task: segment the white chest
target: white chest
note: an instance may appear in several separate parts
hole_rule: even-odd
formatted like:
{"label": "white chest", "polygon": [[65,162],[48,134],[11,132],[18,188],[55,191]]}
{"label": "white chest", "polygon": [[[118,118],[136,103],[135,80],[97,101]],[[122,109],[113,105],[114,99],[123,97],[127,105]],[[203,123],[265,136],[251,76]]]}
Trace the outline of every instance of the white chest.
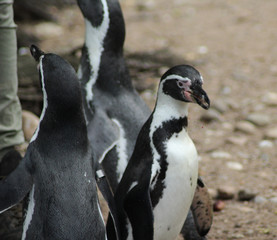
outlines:
{"label": "white chest", "polygon": [[167,146],[166,150],[168,163],[166,174],[164,181],[165,189],[164,187],[162,197],[154,209],[154,240],[174,240],[178,235],[183,225],[190,207],[193,198],[197,180],[198,172],[198,167],[197,152],[193,143],[185,129],[178,134],[174,134],[168,141],[166,145]]}

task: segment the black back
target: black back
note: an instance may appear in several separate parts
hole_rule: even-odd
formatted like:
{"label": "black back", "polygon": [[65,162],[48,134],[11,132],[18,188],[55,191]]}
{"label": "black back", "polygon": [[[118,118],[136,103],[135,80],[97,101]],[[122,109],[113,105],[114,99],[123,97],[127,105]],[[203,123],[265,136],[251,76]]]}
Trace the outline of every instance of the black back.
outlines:
{"label": "black back", "polygon": [[[120,130],[114,120],[118,121],[124,131],[125,138],[127,143],[126,152],[126,162],[132,153],[137,135],[141,127],[150,114],[150,110],[142,100],[132,85],[128,70],[123,55],[123,47],[125,36],[125,28],[123,16],[118,1],[114,0],[107,0],[108,11],[109,15],[109,26],[103,42],[103,51],[99,60],[100,64],[96,81],[91,90],[93,94],[93,98],[91,102],[86,101],[87,92],[85,90],[85,85],[96,72],[91,67],[89,63],[89,56],[88,41],[84,44],[80,68],[81,76],[81,83],[83,91],[84,103],[84,107],[88,124],[88,136],[93,148],[95,145],[96,158],[100,159],[103,154],[113,143],[119,139]],[[78,0],[79,5],[85,18],[90,22],[92,26],[97,26],[101,25],[101,18],[103,21],[103,5],[101,0]],[[117,167],[119,158],[116,146],[104,156],[103,165],[104,169],[110,181],[113,190],[115,190],[118,183],[118,173],[114,171]],[[97,6],[92,10],[88,10],[89,6]]]}
{"label": "black back", "polygon": [[[88,141],[86,124],[83,112],[80,85],[73,68],[62,58],[54,54],[45,54],[33,45],[30,50],[35,59],[40,61],[40,76],[44,99],[44,105],[39,125],[28,147],[26,154],[17,169],[9,175],[5,181],[0,184],[1,197],[0,202],[0,212],[5,203],[14,204],[20,200],[30,191],[30,199],[27,213],[23,229],[23,239],[60,239],[105,239],[105,229],[101,214],[99,210],[93,162],[93,153]],[[11,189],[20,189],[14,191]]]}

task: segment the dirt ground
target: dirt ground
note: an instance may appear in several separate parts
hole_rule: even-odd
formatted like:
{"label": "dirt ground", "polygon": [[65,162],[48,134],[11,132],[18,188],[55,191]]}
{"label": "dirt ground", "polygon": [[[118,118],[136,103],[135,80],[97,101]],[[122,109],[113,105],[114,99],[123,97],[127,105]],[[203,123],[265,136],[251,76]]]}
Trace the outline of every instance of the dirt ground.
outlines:
{"label": "dirt ground", "polygon": [[[236,194],[232,199],[223,201],[224,207],[219,211],[215,212],[213,225],[208,235],[208,239],[235,239],[272,240],[277,239],[277,137],[277,79],[277,0],[200,0],[175,0],[171,1],[161,0],[123,0],[121,4],[125,18],[126,32],[125,52],[134,81],[144,99],[152,108],[158,79],[167,68],[178,63],[188,63],[193,65],[202,73],[204,80],[204,88],[210,97],[212,108],[208,113],[196,105],[190,105],[189,122],[189,132],[195,143],[200,156],[200,174],[211,190],[211,195],[216,195],[219,188]],[[66,53],[82,45],[84,36],[83,21],[77,5],[61,11],[54,9],[58,16],[58,24],[52,23],[26,24],[21,26],[41,38],[40,47],[47,52]],[[239,201],[237,195],[240,190],[248,191],[257,197],[249,201]]]}

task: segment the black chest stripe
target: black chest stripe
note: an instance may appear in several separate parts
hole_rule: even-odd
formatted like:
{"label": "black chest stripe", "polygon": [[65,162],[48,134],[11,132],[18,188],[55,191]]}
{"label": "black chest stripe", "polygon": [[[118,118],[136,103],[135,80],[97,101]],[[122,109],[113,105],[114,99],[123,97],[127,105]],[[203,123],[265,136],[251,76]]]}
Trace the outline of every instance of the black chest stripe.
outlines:
{"label": "black chest stripe", "polygon": [[183,117],[185,118],[173,119],[169,120],[165,122],[158,128],[154,131],[153,136],[153,143],[157,151],[160,156],[159,162],[160,166],[160,170],[153,179],[152,183],[151,184],[156,181],[155,185],[150,193],[153,208],[156,206],[163,194],[163,190],[165,187],[164,180],[166,176],[167,167],[168,167],[167,157],[165,144],[171,137],[174,133],[178,133],[181,132],[184,127],[187,127],[187,117]]}

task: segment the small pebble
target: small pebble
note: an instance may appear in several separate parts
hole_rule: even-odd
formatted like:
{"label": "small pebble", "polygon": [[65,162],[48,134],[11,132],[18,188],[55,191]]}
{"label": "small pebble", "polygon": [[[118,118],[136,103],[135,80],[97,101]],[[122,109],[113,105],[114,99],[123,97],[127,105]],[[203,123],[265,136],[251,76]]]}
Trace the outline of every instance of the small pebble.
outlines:
{"label": "small pebble", "polygon": [[229,108],[227,103],[221,99],[220,99],[213,101],[213,102],[211,107],[218,111],[218,112],[223,113],[228,111],[228,107]]}
{"label": "small pebble", "polygon": [[251,212],[255,212],[256,211],[252,208],[245,206],[241,206],[238,208],[240,212],[244,212],[247,213]]}
{"label": "small pebble", "polygon": [[213,210],[216,211],[221,211],[225,208],[225,204],[224,201],[220,200],[217,200],[213,205]]}
{"label": "small pebble", "polygon": [[269,106],[270,106],[274,107],[277,106],[277,93],[275,92],[268,92],[263,96],[262,101],[262,102]]}
{"label": "small pebble", "polygon": [[268,140],[263,140],[259,143],[259,147],[262,148],[272,148],[273,146],[273,142],[272,142]]}
{"label": "small pebble", "polygon": [[248,75],[247,75],[240,71],[235,71],[237,72],[233,72],[232,75],[233,79],[240,81],[245,81],[249,80],[249,79]]}
{"label": "small pebble", "polygon": [[270,198],[269,201],[273,203],[277,203],[277,197],[272,197],[274,198]]}
{"label": "small pebble", "polygon": [[201,121],[208,123],[214,121],[222,121],[222,117],[219,112],[213,109],[211,109],[209,110],[204,112],[200,118]]}
{"label": "small pebble", "polygon": [[265,126],[269,124],[271,120],[269,116],[261,113],[253,113],[248,115],[246,120],[254,124],[255,125],[260,127]]}
{"label": "small pebble", "polygon": [[207,54],[208,52],[208,47],[206,46],[199,46],[198,49],[198,53],[201,54]]}
{"label": "small pebble", "polygon": [[257,130],[255,126],[256,125],[254,125],[251,123],[247,121],[240,121],[236,124],[235,129],[237,131],[239,131],[244,133],[251,134],[255,133]]}
{"label": "small pebble", "polygon": [[223,186],[217,189],[217,198],[219,199],[226,200],[233,199],[235,195],[235,188],[231,186]]}
{"label": "small pebble", "polygon": [[221,93],[224,95],[229,95],[232,91],[230,87],[229,86],[225,86],[221,89]]}
{"label": "small pebble", "polygon": [[240,190],[238,193],[238,200],[241,201],[249,201],[255,198],[257,194],[258,193],[249,190],[243,189],[244,190]]}
{"label": "small pebble", "polygon": [[240,137],[232,136],[228,138],[227,137],[226,142],[229,143],[240,146],[246,145],[244,144],[246,143],[248,139],[244,137]]}
{"label": "small pebble", "polygon": [[248,229],[246,233],[246,234],[250,236],[254,234],[254,230],[252,229]]}
{"label": "small pebble", "polygon": [[232,239],[245,239],[245,236],[243,234],[239,233],[234,233],[236,234],[233,234],[229,237]]}
{"label": "small pebble", "polygon": [[228,168],[235,170],[238,170],[239,171],[243,169],[243,165],[237,162],[227,162],[226,164]]}
{"label": "small pebble", "polygon": [[231,158],[231,154],[227,153],[229,152],[219,151],[214,151],[216,152],[212,152],[211,155],[212,158],[222,158],[229,159]]}
{"label": "small pebble", "polygon": [[269,129],[265,132],[265,138],[275,140],[277,140],[277,127]]}
{"label": "small pebble", "polygon": [[208,192],[210,196],[212,199],[216,199],[217,197],[217,191],[216,190],[212,188],[208,188]]}
{"label": "small pebble", "polygon": [[267,199],[261,196],[257,196],[254,198],[254,202],[259,204],[267,202]]}

